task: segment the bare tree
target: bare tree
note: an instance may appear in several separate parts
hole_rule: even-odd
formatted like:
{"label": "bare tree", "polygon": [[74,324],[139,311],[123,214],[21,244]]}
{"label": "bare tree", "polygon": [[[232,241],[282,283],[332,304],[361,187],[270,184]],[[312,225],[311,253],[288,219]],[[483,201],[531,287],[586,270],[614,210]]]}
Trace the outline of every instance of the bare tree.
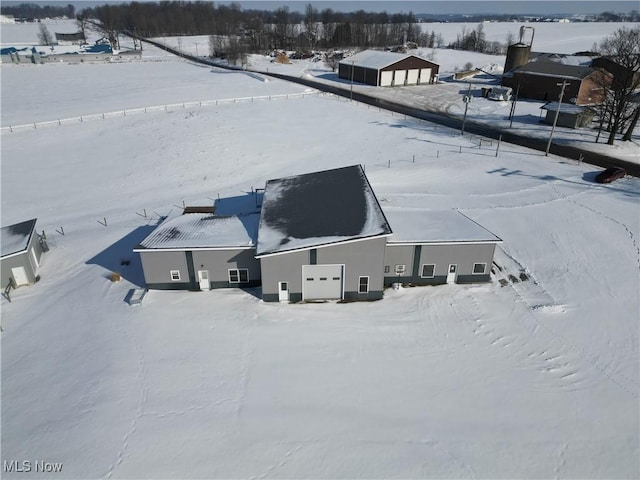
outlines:
{"label": "bare tree", "polygon": [[310,4],[308,4],[305,9],[304,26],[305,34],[310,44],[312,50],[314,49],[317,42],[318,32],[318,25],[317,21],[318,13],[316,9]]}
{"label": "bare tree", "polygon": [[338,67],[339,62],[342,60],[343,56],[341,53],[331,52],[325,52],[324,57],[324,62],[327,67],[331,68],[334,73]]}
{"label": "bare tree", "polygon": [[53,38],[51,34],[45,25],[41,23],[39,26],[38,39],[40,44],[43,45],[49,46],[54,44]]}
{"label": "bare tree", "polygon": [[615,32],[600,43],[600,52],[604,56],[594,61],[594,64],[609,71],[613,78],[609,81],[605,81],[601,83],[605,96],[604,112],[608,112],[609,134],[607,144],[612,145],[614,144],[616,134],[623,130],[627,122],[632,121],[633,111],[636,106],[633,102],[633,94],[640,86],[640,27],[627,28],[623,27]]}

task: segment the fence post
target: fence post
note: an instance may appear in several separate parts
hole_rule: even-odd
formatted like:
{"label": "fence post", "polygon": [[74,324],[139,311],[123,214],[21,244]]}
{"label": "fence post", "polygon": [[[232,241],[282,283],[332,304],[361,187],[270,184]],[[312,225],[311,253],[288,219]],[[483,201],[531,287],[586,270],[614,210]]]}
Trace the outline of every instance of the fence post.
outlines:
{"label": "fence post", "polygon": [[498,157],[499,149],[500,149],[500,145],[502,137],[502,133],[501,135],[500,133],[497,146],[496,150],[495,157]]}

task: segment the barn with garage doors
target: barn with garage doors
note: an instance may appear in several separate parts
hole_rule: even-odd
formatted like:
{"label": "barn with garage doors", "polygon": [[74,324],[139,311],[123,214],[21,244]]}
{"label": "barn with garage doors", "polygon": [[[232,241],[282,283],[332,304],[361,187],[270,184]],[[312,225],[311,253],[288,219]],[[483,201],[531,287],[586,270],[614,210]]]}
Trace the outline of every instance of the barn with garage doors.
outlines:
{"label": "barn with garage doors", "polygon": [[482,282],[489,281],[495,246],[502,240],[457,211],[404,211],[391,208],[387,215],[383,212],[361,165],[345,167],[269,180],[265,188],[240,197],[217,200],[212,209],[186,208],[183,214],[164,221],[133,250],[140,255],[147,287],[154,289],[208,290],[213,288],[262,286],[262,300],[270,302],[286,302],[340,300],[375,300],[383,297],[383,289],[397,283],[417,285]]}
{"label": "barn with garage doors", "polygon": [[1,269],[2,289],[6,291],[25,285],[33,284],[39,279],[38,270],[40,266],[42,253],[49,250],[44,233],[40,236],[36,231],[36,218],[0,228],[1,256]]}
{"label": "barn with garage doors", "polygon": [[439,70],[439,65],[414,55],[372,50],[366,50],[342,60],[339,64],[338,69],[339,77],[346,80],[376,86],[394,86],[421,85],[435,83]]}

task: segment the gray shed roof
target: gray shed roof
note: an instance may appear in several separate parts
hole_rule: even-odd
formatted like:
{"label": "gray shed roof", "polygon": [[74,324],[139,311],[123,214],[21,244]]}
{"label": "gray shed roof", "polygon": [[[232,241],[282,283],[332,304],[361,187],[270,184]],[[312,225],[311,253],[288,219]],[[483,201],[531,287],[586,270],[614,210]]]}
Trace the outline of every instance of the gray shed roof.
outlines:
{"label": "gray shed roof", "polygon": [[258,234],[257,255],[261,256],[327,245],[335,243],[388,235],[392,232],[367,179],[361,165],[340,168],[271,180],[266,185]]}
{"label": "gray shed roof", "polygon": [[456,210],[435,211],[389,209],[386,214],[394,228],[393,236],[388,240],[388,244],[423,244],[446,243],[500,243],[501,239],[477,223]]}
{"label": "gray shed roof", "polygon": [[374,69],[378,70],[410,57],[415,57],[425,62],[429,62],[427,60],[415,55],[373,50],[365,50],[344,59],[339,63]]}
{"label": "gray shed roof", "polygon": [[20,253],[26,250],[30,240],[35,230],[36,218],[19,223],[3,227],[0,230],[0,243],[1,257],[5,257],[13,254]]}
{"label": "gray shed roof", "polygon": [[194,213],[179,216],[164,222],[142,241],[135,250],[167,250],[212,249],[251,248],[255,246],[259,219],[259,214],[220,216],[203,213]]}

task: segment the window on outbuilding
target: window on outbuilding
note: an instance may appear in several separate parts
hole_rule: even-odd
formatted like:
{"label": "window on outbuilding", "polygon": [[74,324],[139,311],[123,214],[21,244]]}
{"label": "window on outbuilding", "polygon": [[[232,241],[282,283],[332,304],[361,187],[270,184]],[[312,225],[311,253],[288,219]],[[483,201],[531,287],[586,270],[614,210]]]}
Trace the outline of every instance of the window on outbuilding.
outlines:
{"label": "window on outbuilding", "polygon": [[359,278],[359,282],[358,293],[368,293],[369,289],[369,277],[367,276],[360,276]]}
{"label": "window on outbuilding", "polygon": [[424,278],[433,278],[435,273],[435,264],[426,264],[422,265],[421,273],[421,277]]}
{"label": "window on outbuilding", "polygon": [[174,281],[180,281],[180,271],[178,270],[171,270],[170,272],[171,280]]}
{"label": "window on outbuilding", "polygon": [[473,274],[483,274],[486,272],[486,268],[487,264],[485,263],[474,263],[473,268]]}
{"label": "window on outbuilding", "polygon": [[246,283],[249,281],[248,276],[248,269],[231,269],[228,271],[229,275],[229,283]]}

